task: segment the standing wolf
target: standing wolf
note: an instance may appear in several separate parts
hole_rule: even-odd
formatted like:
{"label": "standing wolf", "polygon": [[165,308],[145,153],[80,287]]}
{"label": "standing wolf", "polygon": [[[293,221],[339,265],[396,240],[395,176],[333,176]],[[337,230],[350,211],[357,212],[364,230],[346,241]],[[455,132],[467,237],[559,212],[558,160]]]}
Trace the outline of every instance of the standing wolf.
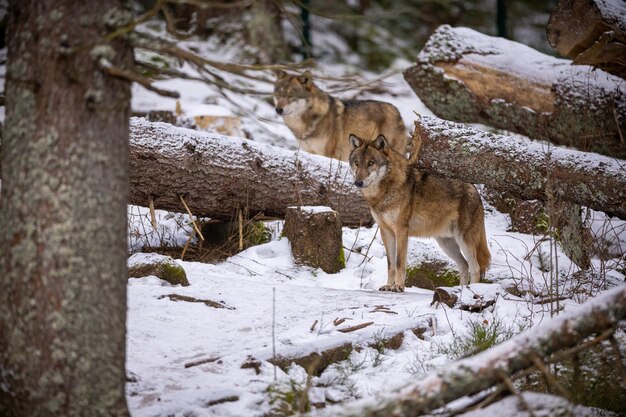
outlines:
{"label": "standing wolf", "polygon": [[460,270],[460,284],[477,283],[490,262],[490,254],[486,240],[483,207],[479,194],[473,185],[454,180],[437,178],[420,172],[415,164],[411,163],[398,153],[391,149],[384,135],[380,135],[372,142],[365,141],[352,133],[349,140],[353,148],[349,158],[350,165],[355,177],[355,185],[360,188],[370,207],[371,212],[380,229],[388,260],[388,283],[379,289],[383,291],[404,291],[408,237],[434,237],[445,253],[454,260]]}
{"label": "standing wolf", "polygon": [[369,140],[383,134],[388,140],[391,147],[401,153],[406,152],[407,132],[398,110],[392,104],[371,100],[341,100],[331,96],[323,91],[314,84],[311,73],[307,71],[298,76],[289,75],[283,71],[278,71],[274,94],[275,111],[281,115],[298,140],[302,150],[312,153],[347,161],[352,147],[348,140],[349,133],[354,133]]}

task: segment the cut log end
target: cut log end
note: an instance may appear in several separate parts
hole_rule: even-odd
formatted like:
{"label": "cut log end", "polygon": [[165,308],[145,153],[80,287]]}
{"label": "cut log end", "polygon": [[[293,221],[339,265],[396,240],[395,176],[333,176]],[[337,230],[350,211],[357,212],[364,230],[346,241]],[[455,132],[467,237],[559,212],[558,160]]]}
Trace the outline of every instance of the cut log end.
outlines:
{"label": "cut log end", "polygon": [[304,206],[300,207],[289,207],[286,211],[284,234],[290,241],[292,252],[296,262],[316,268],[320,268],[327,273],[336,273],[345,267],[345,260],[343,251],[341,221],[337,212],[327,207],[318,207]]}

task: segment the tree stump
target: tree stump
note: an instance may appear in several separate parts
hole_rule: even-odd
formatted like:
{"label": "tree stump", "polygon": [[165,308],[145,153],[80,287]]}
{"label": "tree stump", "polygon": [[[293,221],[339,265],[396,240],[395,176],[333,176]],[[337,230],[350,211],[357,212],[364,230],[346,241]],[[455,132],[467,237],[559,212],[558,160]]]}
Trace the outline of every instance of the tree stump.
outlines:
{"label": "tree stump", "polygon": [[338,212],[324,206],[287,207],[283,235],[289,239],[293,256],[297,263],[319,268],[328,273],[335,273],[345,267],[345,261],[342,242],[342,224]]}

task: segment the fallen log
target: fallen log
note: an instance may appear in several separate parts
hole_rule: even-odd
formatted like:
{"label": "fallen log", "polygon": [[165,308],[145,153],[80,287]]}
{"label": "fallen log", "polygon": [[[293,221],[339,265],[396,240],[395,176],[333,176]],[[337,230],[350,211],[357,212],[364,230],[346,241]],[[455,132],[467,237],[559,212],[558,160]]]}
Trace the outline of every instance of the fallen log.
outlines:
{"label": "fallen log", "polygon": [[548,41],[560,54],[573,59],[574,64],[585,64],[600,68],[610,73],[626,79],[626,3],[622,0],[560,0],[552,10],[550,16],[547,27],[547,35]]}
{"label": "fallen log", "polygon": [[626,162],[598,155],[551,146],[518,138],[489,133],[461,124],[422,115],[415,123],[414,137],[421,142],[418,164],[423,171],[445,177],[456,178],[466,182],[486,185],[526,200],[536,199],[546,201],[551,194],[556,201],[565,201],[588,207],[626,220]]}
{"label": "fallen log", "polygon": [[438,116],[445,119],[470,123],[477,122],[523,134],[535,139],[546,140],[558,145],[570,146],[585,151],[591,151],[626,160],[626,85],[622,79],[585,65],[571,65],[571,61],[547,56],[524,45],[501,38],[491,37],[467,28],[453,28],[444,24],[436,30],[418,56],[416,64],[404,70],[404,77],[423,102]]}
{"label": "fallen log", "polygon": [[375,404],[372,400],[349,405],[340,410],[335,409],[319,412],[319,415],[375,417],[404,417],[421,415],[443,406],[459,398],[478,393],[502,382],[506,378],[516,373],[535,366],[537,358],[547,358],[561,350],[576,346],[588,337],[615,328],[620,320],[626,318],[626,286],[622,285],[589,300],[581,306],[572,309],[491,349],[471,357],[459,360],[431,373],[420,381],[404,390],[398,395],[384,399],[377,397]]}
{"label": "fallen log", "polygon": [[181,194],[194,216],[203,216],[221,220],[230,220],[239,209],[245,209],[250,217],[257,215],[284,218],[287,207],[302,205],[321,205],[328,206],[339,212],[343,225],[354,226],[371,224],[372,220],[368,206],[361,194],[352,184],[353,180],[346,163],[319,156],[295,152],[236,138],[179,128],[163,123],[152,123],[140,118],[130,118],[130,203],[147,207],[151,198],[156,209],[178,212],[186,212],[180,198]]}

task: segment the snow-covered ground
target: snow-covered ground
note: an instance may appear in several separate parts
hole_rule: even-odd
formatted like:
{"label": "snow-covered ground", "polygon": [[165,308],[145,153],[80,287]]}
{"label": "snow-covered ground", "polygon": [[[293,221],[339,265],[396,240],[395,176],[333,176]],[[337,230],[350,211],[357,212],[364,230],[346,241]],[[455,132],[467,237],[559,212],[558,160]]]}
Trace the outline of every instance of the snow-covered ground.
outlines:
{"label": "snow-covered ground", "polygon": [[[464,302],[473,303],[475,293],[496,301],[494,307],[475,314],[442,306],[431,306],[433,291],[411,288],[402,294],[377,292],[386,279],[385,250],[375,228],[344,229],[343,241],[346,251],[347,267],[335,275],[294,264],[287,239],[277,238],[269,243],[253,247],[216,265],[179,261],[189,277],[190,287],[172,287],[153,277],[129,280],[128,323],[128,372],[132,380],[127,387],[129,405],[133,416],[177,415],[218,416],[262,416],[270,410],[279,390],[289,391],[291,382],[301,387],[306,386],[306,371],[295,365],[286,373],[267,362],[274,355],[293,357],[327,349],[351,341],[365,346],[407,330],[400,350],[385,350],[382,354],[370,347],[352,354],[346,363],[330,367],[319,377],[312,378],[310,394],[313,403],[367,397],[401,388],[420,374],[451,359],[442,353],[455,337],[464,333],[469,322],[503,322],[507,331],[518,332],[550,317],[549,307],[505,293],[504,286],[515,282],[542,287],[549,278],[537,268],[532,256],[528,263],[522,259],[536,243],[532,236],[505,232],[507,218],[489,209],[486,223],[493,263],[487,277],[496,284],[475,284],[467,288],[455,287]],[[433,241],[410,239],[409,263],[425,259],[446,259]],[[201,303],[177,302],[159,296],[174,293],[220,302],[233,309],[211,308]],[[261,362],[260,375],[253,369],[240,369],[250,356]],[[358,331],[342,334],[339,329],[371,321],[375,324]],[[615,285],[624,279],[620,273],[609,272],[605,285]],[[564,275],[571,267],[566,258],[560,254],[559,267]],[[214,362],[185,368],[185,364],[214,357]],[[424,340],[418,339],[410,330],[417,327],[425,328]],[[571,299],[561,302],[566,309],[575,304]],[[337,327],[332,322],[339,318],[348,319]],[[384,306],[393,313],[380,311],[376,306]]]}

